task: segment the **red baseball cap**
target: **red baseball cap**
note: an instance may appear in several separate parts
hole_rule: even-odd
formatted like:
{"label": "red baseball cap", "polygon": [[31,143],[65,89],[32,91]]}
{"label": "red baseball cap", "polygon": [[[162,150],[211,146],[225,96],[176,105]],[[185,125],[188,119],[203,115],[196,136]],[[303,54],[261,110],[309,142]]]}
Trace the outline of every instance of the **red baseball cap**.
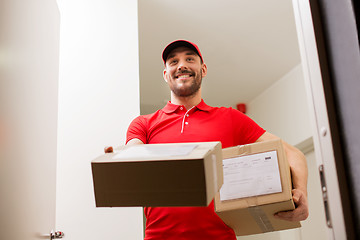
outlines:
{"label": "red baseball cap", "polygon": [[162,53],[162,58],[165,64],[169,54],[176,48],[181,47],[186,47],[193,50],[194,51],[198,54],[202,61],[203,63],[203,58],[201,54],[200,50],[197,45],[189,41],[185,40],[176,40],[167,45],[164,49]]}

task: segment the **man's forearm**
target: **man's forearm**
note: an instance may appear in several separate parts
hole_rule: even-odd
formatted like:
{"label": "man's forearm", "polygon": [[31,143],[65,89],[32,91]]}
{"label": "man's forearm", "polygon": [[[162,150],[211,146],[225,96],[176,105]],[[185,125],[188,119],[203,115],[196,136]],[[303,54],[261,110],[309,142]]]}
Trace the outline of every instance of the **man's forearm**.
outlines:
{"label": "man's forearm", "polygon": [[132,138],[134,139],[129,140],[126,145],[135,145],[144,144],[141,140],[137,138]]}
{"label": "man's forearm", "polygon": [[302,191],[303,191],[306,196],[307,196],[307,187],[308,171],[306,159],[304,155],[301,151],[296,148],[285,142],[283,142],[283,143],[287,157],[289,163],[292,176],[293,187]]}

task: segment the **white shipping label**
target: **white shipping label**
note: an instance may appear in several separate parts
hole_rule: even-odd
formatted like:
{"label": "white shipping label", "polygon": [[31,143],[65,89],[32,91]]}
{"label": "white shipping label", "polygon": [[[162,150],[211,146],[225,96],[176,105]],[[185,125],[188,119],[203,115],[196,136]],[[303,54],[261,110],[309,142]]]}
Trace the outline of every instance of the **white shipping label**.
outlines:
{"label": "white shipping label", "polygon": [[244,156],[226,159],[223,160],[224,183],[220,191],[220,200],[222,201],[268,194],[282,192],[281,182],[277,156],[277,151],[268,152]]}
{"label": "white shipping label", "polygon": [[118,152],[114,155],[112,159],[117,160],[141,159],[148,158],[159,158],[175,156],[185,156],[191,153],[198,145],[194,144],[184,145],[171,145],[167,146],[154,144],[150,147],[144,144],[145,145],[135,145],[137,146],[127,148]]}

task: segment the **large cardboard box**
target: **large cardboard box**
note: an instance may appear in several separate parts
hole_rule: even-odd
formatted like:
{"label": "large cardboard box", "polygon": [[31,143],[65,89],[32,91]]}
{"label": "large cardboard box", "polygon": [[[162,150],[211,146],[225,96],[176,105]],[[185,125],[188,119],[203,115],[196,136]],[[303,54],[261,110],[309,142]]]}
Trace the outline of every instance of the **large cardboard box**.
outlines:
{"label": "large cardboard box", "polygon": [[158,144],[152,144],[124,146],[118,149],[113,153],[104,154],[91,162],[96,206],[101,207],[148,206],[207,206],[213,199],[215,195],[219,190],[223,181],[221,142],[204,142],[198,143]]}
{"label": "large cardboard box", "polygon": [[290,170],[289,166],[281,140],[272,140],[269,141],[223,149],[223,155],[224,183],[220,191],[215,198],[215,208],[217,213],[227,225],[234,229],[237,236],[255,234],[287,229],[296,228],[301,226],[299,222],[293,222],[276,219],[273,215],[277,212],[291,210],[295,208],[292,198],[292,186]]}

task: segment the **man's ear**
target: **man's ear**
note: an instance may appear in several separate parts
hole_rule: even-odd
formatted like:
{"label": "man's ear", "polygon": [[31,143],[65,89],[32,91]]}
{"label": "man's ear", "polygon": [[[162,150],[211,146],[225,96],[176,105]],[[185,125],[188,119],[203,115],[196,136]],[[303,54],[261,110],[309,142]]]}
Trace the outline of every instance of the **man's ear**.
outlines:
{"label": "man's ear", "polygon": [[204,63],[203,62],[201,69],[202,73],[202,77],[205,77],[207,74],[207,65]]}
{"label": "man's ear", "polygon": [[163,71],[163,77],[166,83],[167,81],[168,83],[167,79],[167,77],[166,73],[167,75],[166,67]]}

